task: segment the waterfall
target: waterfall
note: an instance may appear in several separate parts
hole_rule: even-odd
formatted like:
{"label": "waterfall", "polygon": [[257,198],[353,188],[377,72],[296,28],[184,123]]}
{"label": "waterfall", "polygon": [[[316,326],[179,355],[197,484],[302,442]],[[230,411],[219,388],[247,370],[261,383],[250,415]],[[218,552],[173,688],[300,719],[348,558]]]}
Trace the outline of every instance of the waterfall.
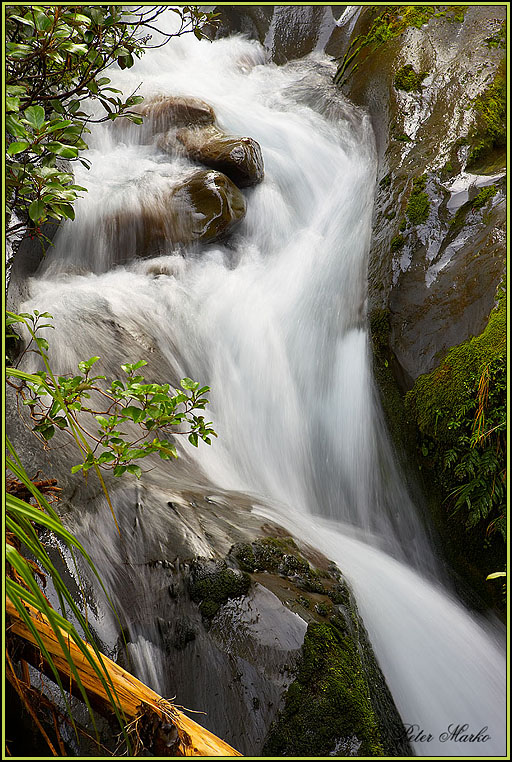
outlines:
{"label": "waterfall", "polygon": [[[432,740],[414,742],[416,754],[485,756],[505,754],[505,661],[501,629],[464,609],[445,586],[442,570],[396,466],[372,379],[366,319],[366,275],[377,159],[369,119],[331,86],[332,66],[320,53],[280,67],[266,61],[260,45],[237,36],[211,43],[183,37],[149,53],[131,69],[116,73],[114,84],[128,93],[140,85],[143,95],[174,94],[201,97],[214,107],[220,125],[234,135],[250,135],[261,144],[265,165],[265,182],[245,191],[248,214],[227,243],[166,249],[159,257],[130,260],[119,264],[107,233],[109,216],[124,209],[127,238],[131,230],[130,214],[144,203],[152,203],[168,179],[190,172],[190,162],[142,139],[136,130],[98,124],[90,137],[90,172],[76,165],[76,182],[90,190],[76,205],[76,222],[63,224],[38,274],[30,282],[30,298],[20,309],[49,311],[56,329],[50,333],[50,359],[60,373],[73,372],[79,360],[100,354],[105,372],[118,376],[120,362],[146,359],[155,375],[174,381],[187,375],[211,386],[211,417],[219,437],[211,448],[183,445],[178,465],[155,464],[154,470],[143,475],[142,484],[202,484],[246,494],[257,513],[272,519],[334,559],[351,583],[378,658],[404,722],[433,735]],[[473,734],[485,727],[490,740],[471,743],[442,738],[448,727],[467,724]],[[108,581],[117,556],[111,549],[111,529],[104,526],[95,540],[104,533],[102,573]],[[145,514],[146,531],[165,532],[173,517]],[[139,355],[125,357],[126,346]]]}

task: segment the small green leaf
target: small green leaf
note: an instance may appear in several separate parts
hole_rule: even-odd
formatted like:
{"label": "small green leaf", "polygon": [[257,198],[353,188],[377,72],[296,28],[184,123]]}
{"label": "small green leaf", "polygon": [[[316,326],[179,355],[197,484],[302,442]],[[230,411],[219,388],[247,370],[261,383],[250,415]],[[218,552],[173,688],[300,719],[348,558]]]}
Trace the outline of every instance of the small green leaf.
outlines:
{"label": "small green leaf", "polygon": [[28,149],[30,145],[28,142],[24,141],[12,142],[8,147],[7,150],[8,155],[15,155],[24,151]]}
{"label": "small green leaf", "polygon": [[27,137],[27,131],[21,123],[18,118],[10,114],[8,114],[5,119],[5,124],[6,132],[11,135],[15,137]]}
{"label": "small green leaf", "polygon": [[34,28],[34,23],[27,15],[27,18],[22,17],[17,15],[10,15],[8,20],[14,20],[25,25],[32,27],[30,28]]}
{"label": "small green leaf", "polygon": [[25,108],[24,116],[28,123],[37,130],[38,130],[44,125],[45,121],[45,111],[43,107],[38,105],[30,106],[26,109]]}
{"label": "small green leaf", "polygon": [[53,19],[45,14],[41,9],[33,6],[33,8],[35,19],[35,25],[38,31],[45,31],[49,29],[52,25]]}
{"label": "small green leaf", "polygon": [[188,439],[193,446],[197,447],[198,445],[198,434],[195,432],[191,432],[193,433],[189,434]]}
{"label": "small green leaf", "polygon": [[123,409],[122,413],[125,417],[129,418],[135,422],[142,420],[140,419],[146,415],[145,411],[135,406],[130,405]]}
{"label": "small green leaf", "polygon": [[18,112],[20,107],[20,97],[6,97],[5,101],[6,103],[6,112]]}
{"label": "small green leaf", "polygon": [[40,200],[36,199],[30,204],[29,209],[29,216],[32,221],[37,222],[43,217],[45,211],[45,207],[44,203]]}
{"label": "small green leaf", "polygon": [[95,356],[86,361],[82,361],[78,363],[78,367],[81,372],[84,373],[91,368],[93,364],[97,362],[100,359],[99,356]]}
{"label": "small green leaf", "polygon": [[64,158],[76,158],[78,155],[78,150],[74,147],[64,144],[58,141],[54,141],[48,143],[46,147],[49,151]]}
{"label": "small green leaf", "polygon": [[70,120],[60,120],[50,125],[46,131],[47,133],[51,133],[57,130],[63,129],[73,124],[74,123]]}

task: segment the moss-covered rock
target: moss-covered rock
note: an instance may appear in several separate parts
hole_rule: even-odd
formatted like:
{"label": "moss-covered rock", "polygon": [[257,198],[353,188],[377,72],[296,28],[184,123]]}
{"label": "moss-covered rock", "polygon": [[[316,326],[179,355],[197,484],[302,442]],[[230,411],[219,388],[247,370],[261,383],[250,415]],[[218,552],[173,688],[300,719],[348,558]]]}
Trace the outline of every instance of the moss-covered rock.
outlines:
{"label": "moss-covered rock", "polygon": [[413,180],[413,187],[408,202],[406,210],[406,214],[409,221],[412,225],[417,225],[425,223],[428,219],[430,208],[430,203],[428,195],[425,191],[426,183],[426,174]]}
{"label": "moss-covered rock", "polygon": [[308,562],[301,554],[295,542],[291,537],[283,538],[268,537],[251,543],[235,545],[231,550],[231,554],[238,562],[243,570],[250,572],[266,571],[286,576],[300,574],[307,578],[315,574]]}
{"label": "moss-covered rock", "polygon": [[[396,722],[388,702],[384,714],[389,722],[388,728],[379,713],[387,704],[382,701],[384,692],[389,703],[390,696],[386,689],[377,697],[382,678],[370,650],[369,657],[375,668],[370,682],[368,671],[369,665],[362,659],[358,639],[344,627],[344,618],[338,617],[322,623],[309,623],[295,677],[285,695],[283,709],[270,731],[262,751],[266,756],[362,756],[409,755],[411,751],[403,728]],[[368,646],[365,634],[362,639]]]}
{"label": "moss-covered rock", "polygon": [[191,599],[200,604],[200,610],[205,620],[211,620],[217,613],[221,606],[231,599],[247,595],[251,583],[249,575],[243,571],[234,570],[228,567],[225,561],[218,561],[200,558],[196,558],[191,565],[189,584],[189,591]]}
{"label": "moss-covered rock", "polygon": [[505,564],[506,513],[506,298],[502,292],[497,308],[492,312],[486,328],[480,335],[452,348],[435,370],[418,378],[405,400],[408,415],[418,428],[417,445],[425,478],[429,482],[433,516],[446,540],[445,546],[456,568],[464,572],[484,599],[492,600],[499,610],[504,603],[497,591],[484,581],[486,576]]}
{"label": "moss-covered rock", "polygon": [[265,744],[264,753],[269,756],[330,756],[384,756],[384,750],[379,738],[378,724],[367,693],[367,687],[353,643],[348,637],[343,637],[332,624],[309,624],[305,638],[296,679],[287,691],[284,708],[279,720],[273,727]]}
{"label": "moss-covered rock", "polygon": [[409,411],[414,417],[421,432],[443,441],[451,441],[457,434],[451,422],[457,408],[467,404],[469,394],[476,394],[475,379],[479,378],[483,368],[497,361],[502,363],[505,369],[506,357],[506,299],[502,296],[496,309],[491,313],[488,323],[482,334],[450,349],[443,361],[435,370],[418,378],[413,388],[406,396],[406,404]]}
{"label": "moss-covered rock", "polygon": [[474,102],[474,107],[478,115],[477,128],[474,132],[471,139],[472,147],[467,160],[467,168],[475,172],[492,173],[505,166],[506,160],[506,145],[507,125],[506,121],[507,105],[506,61],[504,57],[491,84]]}
{"label": "moss-covered rock", "polygon": [[406,92],[421,92],[421,84],[428,74],[425,72],[417,73],[412,65],[413,64],[406,64],[398,70],[394,79],[394,85],[397,90],[402,90]]}
{"label": "moss-covered rock", "polygon": [[[337,755],[380,756],[387,753],[395,755],[410,752],[403,727],[374,655],[350,589],[336,565],[325,561],[319,566],[310,562],[291,537],[267,537],[248,543],[239,543],[232,547],[229,556],[258,583],[267,586],[290,608],[308,622],[300,659],[291,684],[284,698],[284,707],[270,731],[262,752],[269,756]],[[286,586],[278,583],[279,578],[286,578]]]}

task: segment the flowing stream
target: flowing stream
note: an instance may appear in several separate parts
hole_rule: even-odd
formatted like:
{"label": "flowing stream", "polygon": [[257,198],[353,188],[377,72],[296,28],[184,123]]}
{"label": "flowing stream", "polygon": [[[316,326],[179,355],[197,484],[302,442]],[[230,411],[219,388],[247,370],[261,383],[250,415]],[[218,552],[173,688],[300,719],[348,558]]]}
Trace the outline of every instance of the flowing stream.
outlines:
{"label": "flowing stream", "polygon": [[[139,138],[137,131],[98,125],[90,137],[91,172],[77,166],[77,182],[90,190],[76,207],[77,222],[63,226],[40,271],[30,284],[30,297],[22,310],[46,309],[54,316],[55,331],[51,332],[51,359],[60,372],[71,372],[79,360],[100,354],[105,369],[117,375],[120,361],[158,358],[158,373],[173,380],[187,375],[211,386],[211,416],[219,436],[211,448],[182,446],[181,461],[143,476],[144,480],[209,484],[216,488],[246,493],[257,513],[276,521],[335,560],[353,586],[362,616],[403,721],[432,734],[432,740],[413,744],[417,755],[485,756],[505,754],[505,660],[501,628],[476,617],[455,600],[444,581],[442,569],[395,464],[373,383],[366,320],[366,279],[376,164],[370,120],[331,86],[332,66],[320,53],[281,67],[265,62],[261,46],[237,36],[210,43],[186,37],[147,54],[133,69],[115,74],[115,83],[126,93],[141,85],[143,95],[180,94],[201,97],[214,107],[220,125],[232,134],[253,136],[261,145],[265,164],[265,182],[246,191],[247,216],[227,243],[167,250],[157,258],[116,263],[103,220],[119,209],[126,210],[126,230],[130,233],[130,214],[145,200],[150,202],[167,179],[190,172],[189,162]],[[473,734],[486,726],[487,741],[473,743],[442,739],[449,726],[467,724]],[[109,579],[111,528],[104,527],[104,575]],[[123,358],[125,336],[140,355]],[[174,518],[158,516],[159,529]]]}

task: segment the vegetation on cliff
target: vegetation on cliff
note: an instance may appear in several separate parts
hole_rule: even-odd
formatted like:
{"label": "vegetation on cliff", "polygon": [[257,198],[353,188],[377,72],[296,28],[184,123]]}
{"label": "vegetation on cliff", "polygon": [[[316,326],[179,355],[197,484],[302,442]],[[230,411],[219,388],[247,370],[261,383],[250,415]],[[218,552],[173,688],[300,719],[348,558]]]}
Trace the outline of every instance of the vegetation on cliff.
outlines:
{"label": "vegetation on cliff", "polygon": [[506,122],[507,106],[507,91],[506,60],[503,58],[492,83],[487,90],[475,99],[474,106],[477,116],[477,127],[474,131],[471,139],[472,147],[467,162],[467,169],[478,171],[491,171],[497,167],[504,165],[506,158],[506,144],[507,126]]}
{"label": "vegetation on cliff", "polygon": [[402,90],[406,92],[417,92],[421,91],[421,84],[428,74],[425,72],[418,73],[411,64],[407,64],[399,69],[394,79],[394,85],[397,90]]}
{"label": "vegetation on cliff", "polygon": [[[445,17],[452,21],[463,22],[467,6],[407,5],[386,5],[379,9],[379,13],[373,20],[367,34],[359,35],[352,40],[346,53],[338,66],[334,81],[342,85],[355,72],[359,65],[358,58],[362,51],[370,54],[389,41],[398,37],[410,27],[420,28],[432,18],[441,18]],[[422,83],[415,78],[414,86],[409,89],[416,89]],[[412,82],[410,75],[407,80],[408,86],[401,89],[407,89]],[[415,76],[423,78],[421,74]]]}
{"label": "vegetation on cliff", "polygon": [[416,422],[420,435],[420,446],[425,465],[442,487],[447,510],[462,514],[467,530],[480,536],[498,535],[506,540],[506,295],[501,291],[497,308],[491,313],[488,324],[482,334],[452,348],[438,367],[430,373],[418,378],[413,388],[406,396],[407,410]]}

